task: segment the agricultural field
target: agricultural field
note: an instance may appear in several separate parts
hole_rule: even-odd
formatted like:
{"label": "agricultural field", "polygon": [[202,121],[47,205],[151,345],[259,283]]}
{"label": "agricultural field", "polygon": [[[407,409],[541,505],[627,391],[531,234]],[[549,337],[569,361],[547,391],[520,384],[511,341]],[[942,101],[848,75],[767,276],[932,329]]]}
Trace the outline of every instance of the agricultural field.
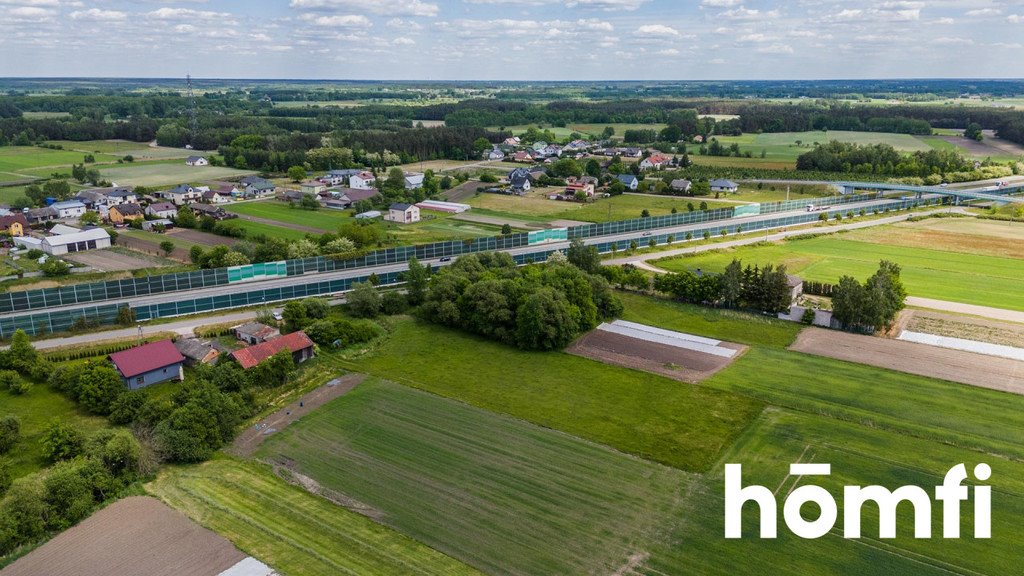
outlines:
{"label": "agricultural field", "polygon": [[[671,271],[700,269],[721,272],[735,257],[747,264],[785,264],[789,273],[811,280],[835,283],[843,275],[851,275],[862,280],[874,273],[880,260],[889,260],[901,265],[904,284],[911,295],[1014,310],[1024,310],[1024,294],[1020,289],[1019,282],[1024,266],[1024,256],[1015,246],[1016,242],[990,237],[973,237],[967,234],[934,232],[914,228],[915,224],[878,227],[868,230],[721,250],[657,261],[658,266]],[[991,222],[993,226],[1006,226],[1006,223]]]}
{"label": "agricultural field", "polygon": [[574,220],[592,222],[603,222],[639,218],[644,209],[649,210],[651,216],[668,215],[674,207],[680,212],[687,211],[691,202],[698,209],[701,202],[707,202],[710,210],[733,205],[717,202],[706,197],[680,197],[639,194],[625,194],[608,198],[598,198],[588,203],[580,203],[549,200],[545,195],[560,192],[562,188],[542,188],[532,190],[524,196],[480,193],[464,201],[481,214],[505,217],[529,221]]}
{"label": "agricultural field", "polygon": [[227,538],[240,549],[285,574],[299,574],[311,576],[332,576],[343,573],[382,575],[409,573],[428,575],[477,575],[473,569],[357,513],[348,511],[321,497],[313,495],[280,479],[266,465],[221,458],[200,465],[165,469],[154,481],[146,485],[147,491],[200,524]]}
{"label": "agricultural field", "polygon": [[73,425],[87,435],[108,426],[106,418],[89,415],[68,398],[44,385],[35,385],[29,392],[17,396],[5,389],[0,390],[0,417],[11,413],[21,419],[21,440],[13,449],[1,457],[10,462],[12,477],[16,478],[36,471],[50,464],[43,457],[41,440],[52,419],[57,419]]}
{"label": "agricultural field", "polygon": [[[763,574],[769,565],[773,574],[792,575],[836,573],[921,575],[964,574],[1006,574],[1018,571],[1019,559],[1015,546],[1020,529],[1018,519],[1024,512],[1024,470],[1020,462],[995,454],[982,454],[957,446],[814,415],[769,408],[714,468],[715,472],[696,483],[682,515],[689,520],[674,536],[679,545],[654,551],[643,567],[647,573],[678,573],[680,567],[701,574]],[[870,504],[862,507],[862,540],[843,539],[843,485],[880,485],[892,488],[909,484],[928,488],[941,484],[944,472],[962,461],[970,472],[976,463],[985,462],[995,471],[989,484],[993,486],[992,539],[973,539],[973,507],[967,502],[961,509],[962,540],[942,540],[942,513],[932,504],[932,539],[913,539],[912,507],[902,504],[897,511],[898,540],[878,540],[878,508]],[[779,504],[796,485],[812,484],[824,487],[838,501],[838,520],[832,532],[818,540],[803,540],[789,533],[780,514],[778,539],[758,539],[756,532],[759,519],[754,505],[744,507],[743,540],[724,540],[723,493],[724,463],[743,463],[743,485],[760,484],[776,490]],[[832,476],[801,480],[787,476],[790,462],[830,462]]]}
{"label": "agricultural field", "polygon": [[126,155],[132,155],[135,161],[156,159],[183,158],[197,154],[205,154],[203,152],[181,148],[174,148],[159,146],[151,146],[144,142],[136,142],[124,140],[103,140],[81,141],[55,140],[46,143],[60,145],[66,150],[80,151],[87,153],[102,153],[122,157]]}
{"label": "agricultural field", "polygon": [[369,378],[351,391],[268,438],[256,453],[261,460],[277,463],[316,481],[320,487],[354,500],[362,513],[436,549],[488,573],[549,574],[609,574],[632,563],[663,538],[667,527],[681,520],[676,509],[691,477],[681,471],[636,459],[602,446],[393,383]]}
{"label": "agricultural field", "polygon": [[[24,196],[25,186],[14,186],[12,187],[0,187],[0,203],[8,205],[15,200]],[[1,179],[4,175],[0,175]]]}
{"label": "agricultural field", "polygon": [[[573,132],[581,133],[586,137],[595,138],[600,136],[606,127],[611,126],[615,131],[613,138],[621,140],[627,130],[649,129],[659,131],[666,127],[666,124],[640,124],[622,123],[596,124],[579,123],[568,125],[564,127],[557,127],[544,124],[539,126],[540,130],[546,130],[552,132],[558,139],[568,139]],[[505,126],[504,130],[509,131],[518,136],[525,132],[532,126],[538,127],[535,123],[526,125]],[[489,130],[497,130],[502,127],[494,126]]]}
{"label": "agricultural field", "polygon": [[202,182],[212,180],[238,178],[256,173],[252,170],[240,170],[226,167],[204,166],[186,166],[182,160],[169,160],[140,163],[122,164],[109,167],[99,167],[102,177],[123,186],[144,186],[148,187],[171,186],[182,183]]}
{"label": "agricultural field", "polygon": [[[70,165],[74,163],[82,163],[84,154],[76,151],[56,150],[36,147],[22,146],[6,146],[0,148],[0,182],[7,181],[15,181],[29,179],[40,175],[44,176],[57,169],[70,169]],[[112,156],[101,154],[94,154],[97,162],[107,162],[117,160]]]}
{"label": "agricultural field", "polygon": [[[628,453],[690,471],[704,471],[761,408],[759,403],[731,394],[722,394],[646,373],[609,366],[561,352],[532,353],[410,319],[397,320],[390,337],[371,354],[351,360],[334,360],[339,366],[374,375],[590,440]],[[692,332],[713,337],[718,330],[740,335],[745,325],[745,317],[721,315],[708,324],[711,334]],[[790,327],[778,320],[765,330],[790,335]],[[437,342],[445,342],[444,353],[439,353]],[[747,338],[731,340],[743,343]]]}
{"label": "agricultural field", "polygon": [[251,238],[255,236],[262,235],[290,240],[300,240],[306,237],[309,232],[283,226],[278,226],[261,222],[256,222],[240,219],[232,219],[222,222],[225,226],[244,229],[246,232],[246,238]]}
{"label": "agricultural field", "polygon": [[764,185],[760,188],[755,184],[741,184],[737,193],[725,194],[722,199],[749,202],[764,203],[835,196],[837,192],[835,188],[825,185],[797,184],[780,184]]}
{"label": "agricultural field", "polygon": [[225,209],[230,212],[283,222],[284,223],[315,228],[319,229],[325,232],[335,232],[343,224],[353,220],[351,211],[343,211],[328,209],[322,209],[314,211],[294,208],[289,204],[275,200],[242,202],[226,205]]}

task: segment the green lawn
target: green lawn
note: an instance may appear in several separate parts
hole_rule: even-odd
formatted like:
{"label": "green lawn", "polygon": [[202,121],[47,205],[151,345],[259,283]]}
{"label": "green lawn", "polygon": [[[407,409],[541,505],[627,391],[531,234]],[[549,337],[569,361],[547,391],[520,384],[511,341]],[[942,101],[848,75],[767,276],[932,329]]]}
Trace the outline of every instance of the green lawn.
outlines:
{"label": "green lawn", "polygon": [[88,415],[74,403],[45,385],[36,384],[29,392],[23,395],[14,395],[5,389],[0,391],[0,417],[11,413],[21,419],[21,440],[11,451],[0,457],[9,461],[12,466],[12,477],[16,478],[36,471],[50,464],[42,456],[41,439],[51,421],[55,419],[70,423],[87,435],[108,426],[105,418]]}
{"label": "green lawn", "polygon": [[[0,148],[0,181],[12,181],[39,176],[46,176],[55,171],[70,171],[71,164],[83,162],[84,154],[76,151],[56,150],[26,146],[7,146]],[[101,154],[94,154],[96,162],[107,162],[117,160],[112,156]]]}
{"label": "green lawn", "polygon": [[[0,202],[9,205],[15,200],[24,197],[25,186],[16,186],[14,187],[0,187]],[[5,177],[0,173],[0,182]]]}
{"label": "green lawn", "polygon": [[119,164],[99,168],[104,178],[123,186],[145,186],[149,187],[170,186],[182,183],[194,183],[220,179],[235,178],[256,173],[251,170],[238,170],[233,168],[209,166],[187,166],[179,159],[146,162]]}
{"label": "green lawn", "polygon": [[327,209],[322,209],[314,211],[294,208],[289,204],[274,200],[253,202],[243,202],[231,204],[225,207],[230,212],[248,215],[293,224],[317,228],[327,232],[334,232],[344,223],[353,220],[351,211],[343,211]]}
{"label": "green lawn", "polygon": [[[469,335],[409,319],[397,320],[391,335],[374,353],[338,364],[395,381],[597,442],[629,453],[686,470],[706,470],[762,407],[758,402],[674,381],[647,373],[620,368],[560,352],[541,353],[523,351]],[[741,331],[745,319],[724,314],[715,323],[734,332]]]}
{"label": "green lawn", "polygon": [[304,238],[310,233],[285,227],[237,219],[224,221],[224,225],[234,227],[245,229],[247,239],[260,234],[270,237],[282,238],[286,240],[299,240]]}
{"label": "green lawn", "polygon": [[637,459],[580,439],[396,384],[371,379],[265,441],[256,456],[269,461],[283,457],[295,462],[298,471],[368,507],[384,524],[487,573],[544,574],[610,574],[629,562],[631,555],[660,543],[668,526],[680,521],[677,507],[691,476],[673,469]]}
{"label": "green lawn", "polygon": [[[769,409],[716,467],[715,472],[695,484],[684,515],[688,522],[675,534],[678,545],[654,550],[642,573],[678,573],[681,567],[692,573],[725,575],[766,573],[799,576],[807,574],[889,574],[912,575],[975,574],[1009,574],[1019,572],[1019,519],[1024,512],[1024,465],[996,455],[974,453],[955,446],[936,443],[809,414]],[[976,463],[985,462],[993,467],[992,539],[973,539],[973,504],[966,501],[961,507],[961,540],[943,540],[941,504],[932,502],[932,539],[914,539],[912,508],[904,503],[897,511],[897,539],[878,540],[878,510],[872,503],[862,507],[861,540],[843,539],[843,486],[877,484],[893,489],[907,484],[921,486],[927,491],[940,484],[947,469],[963,461],[970,473]],[[777,540],[761,539],[756,535],[759,518],[754,504],[744,507],[744,540],[724,540],[723,475],[725,463],[743,463],[743,485],[758,484],[778,490],[779,532]],[[791,534],[782,519],[781,508],[785,495],[797,485],[818,484],[830,492],[839,504],[838,521],[831,532],[818,540],[803,540]],[[800,479],[787,478],[789,464],[797,461],[831,463],[831,476]]]}
{"label": "green lawn", "polygon": [[179,158],[184,158],[193,154],[202,153],[182,148],[174,148],[158,146],[153,148],[145,142],[135,142],[123,140],[101,140],[81,141],[55,140],[47,143],[60,145],[66,150],[72,150],[93,153],[103,153],[120,157],[131,154],[135,160]]}
{"label": "green lawn", "polygon": [[640,194],[626,194],[605,198],[598,198],[588,203],[580,203],[549,200],[546,195],[560,192],[561,188],[546,188],[533,191],[525,196],[519,196],[485,193],[478,194],[466,201],[476,209],[482,209],[480,213],[530,221],[548,221],[558,219],[565,219],[589,222],[603,222],[639,218],[643,210],[647,209],[651,216],[668,215],[674,207],[679,212],[686,212],[690,203],[698,210],[702,201],[707,202],[709,210],[733,205],[714,201],[713,197],[681,197]]}
{"label": "green lawn", "polygon": [[[904,283],[910,295],[1024,311],[1024,292],[1020,288],[1020,280],[1024,275],[1024,254],[1017,258],[996,256],[960,251],[953,245],[938,246],[934,249],[883,244],[852,239],[840,234],[703,253],[692,256],[670,258],[656,261],[658,266],[673,271],[700,269],[720,272],[734,257],[750,264],[786,264],[788,272],[812,280],[835,283],[844,274],[864,280],[874,272],[882,258],[901,265]],[[888,227],[871,231],[882,238]]]}
{"label": "green lawn", "polygon": [[284,575],[333,576],[339,574],[420,574],[424,575],[477,574],[475,570],[363,516],[346,510],[318,496],[313,495],[278,478],[263,464],[221,459],[196,466],[166,468],[157,479],[146,486],[147,491],[206,527],[229,539],[242,551],[270,565]]}

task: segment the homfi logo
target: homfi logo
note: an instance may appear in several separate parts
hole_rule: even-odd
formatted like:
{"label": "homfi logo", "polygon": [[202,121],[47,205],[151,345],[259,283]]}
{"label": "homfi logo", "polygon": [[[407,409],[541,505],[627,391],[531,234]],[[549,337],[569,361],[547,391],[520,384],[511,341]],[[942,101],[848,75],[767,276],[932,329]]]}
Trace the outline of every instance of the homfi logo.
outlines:
{"label": "homfi logo", "polygon": [[[898,504],[908,502],[914,511],[914,538],[927,539],[932,537],[932,500],[924,488],[910,485],[891,490],[884,486],[845,486],[843,492],[843,537],[853,539],[861,538],[861,509],[867,501],[875,503],[879,511],[879,538],[896,538],[896,513]],[[942,518],[943,538],[953,539],[960,538],[960,518],[961,502],[974,498],[974,538],[984,539],[991,538],[991,487],[978,485],[970,489],[962,483],[968,478],[966,466],[961,462],[947,472],[941,485],[934,487],[935,500],[942,503]],[[745,502],[755,502],[760,511],[760,538],[771,539],[777,537],[777,504],[775,494],[766,487],[757,485],[743,486],[741,464],[725,464],[725,538],[742,539],[742,515]],[[834,528],[838,515],[836,499],[821,486],[807,484],[794,489],[785,499],[783,507],[784,522],[790,531],[801,538],[814,539],[824,536]],[[804,463],[790,465],[790,475],[800,478],[831,475],[831,464]],[[991,477],[991,467],[981,462],[973,469],[974,477],[983,483]],[[821,511],[815,520],[807,520],[801,515],[803,505],[814,502]]]}

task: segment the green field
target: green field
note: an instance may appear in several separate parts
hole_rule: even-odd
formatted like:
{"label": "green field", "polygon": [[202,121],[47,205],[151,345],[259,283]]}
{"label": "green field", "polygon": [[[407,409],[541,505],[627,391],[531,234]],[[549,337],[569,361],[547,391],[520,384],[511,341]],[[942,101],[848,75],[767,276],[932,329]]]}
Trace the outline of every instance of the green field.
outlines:
{"label": "green field", "polygon": [[[1024,468],[1021,463],[990,454],[973,453],[964,449],[813,415],[769,409],[716,467],[714,473],[696,483],[683,516],[689,521],[675,537],[683,544],[654,552],[645,566],[652,573],[677,573],[682,565],[695,574],[764,574],[766,565],[771,567],[769,573],[801,576],[807,574],[889,574],[914,575],[973,574],[1011,574],[1019,571],[1019,555],[1015,535],[1020,533],[1019,518],[1024,512]],[[992,540],[973,539],[973,506],[968,502],[961,507],[961,540],[943,540],[941,505],[932,505],[932,539],[914,539],[912,508],[904,503],[897,512],[897,540],[878,540],[878,509],[870,503],[862,508],[862,540],[843,539],[843,485],[882,485],[892,489],[912,483],[928,490],[942,482],[942,476],[951,467],[963,461],[969,472],[981,461],[993,467]],[[723,475],[725,463],[743,463],[743,485],[759,484],[778,489],[778,505],[796,484],[814,484],[826,488],[839,504],[838,522],[831,532],[818,540],[802,540],[788,532],[780,512],[778,540],[763,540],[757,537],[758,518],[754,504],[744,508],[744,540],[724,540]],[[788,464],[800,461],[831,463],[831,476],[795,480],[788,476]]]}
{"label": "green field", "polygon": [[[7,146],[0,148],[0,181],[11,181],[22,180],[40,175],[45,176],[57,169],[66,168],[70,170],[70,164],[83,162],[84,154],[76,151],[56,150],[26,146]],[[116,157],[100,154],[94,154],[97,162],[114,161]]]}
{"label": "green field", "polygon": [[253,202],[241,202],[228,205],[226,209],[230,212],[274,220],[287,223],[317,228],[327,232],[334,232],[344,223],[352,220],[351,211],[344,211],[325,209],[313,211],[294,208],[289,204],[274,200]]}
{"label": "green field", "polygon": [[[396,321],[391,335],[374,353],[341,365],[561,431],[684,470],[706,470],[760,409],[760,403],[636,371],[610,366],[561,352],[541,353],[525,352],[483,339],[409,319]],[[741,317],[721,316],[714,325],[739,332],[745,320]],[[779,334],[793,334],[788,326],[779,329]]]}
{"label": "green field", "polygon": [[610,574],[630,561],[633,555],[657,545],[670,525],[680,521],[677,508],[691,476],[679,471],[637,459],[579,439],[396,384],[371,379],[265,441],[256,456],[270,462],[286,457],[300,473],[370,508],[369,515],[427,545],[489,573],[542,574]]}
{"label": "green field", "polygon": [[[970,251],[960,251],[954,245],[936,245],[935,249],[885,244],[850,238],[842,234],[708,252],[690,256],[657,260],[657,266],[673,271],[698,269],[720,271],[736,257],[746,264],[785,264],[788,272],[810,280],[836,283],[841,275],[850,275],[863,280],[875,272],[881,259],[893,261],[902,267],[902,278],[910,295],[1015,310],[1024,310],[1024,292],[1020,288],[1020,280],[1024,272],[1024,253],[1014,257],[985,255]],[[876,239],[884,241],[888,226],[871,230]]]}
{"label": "green field", "polygon": [[145,186],[149,187],[170,186],[182,183],[195,183],[221,179],[236,178],[256,173],[251,170],[238,170],[233,168],[209,166],[186,166],[182,160],[167,160],[141,163],[122,164],[109,167],[101,167],[100,171],[104,178],[123,186]]}
{"label": "green field", "polygon": [[239,549],[271,565],[283,575],[333,576],[339,574],[372,574],[386,576],[399,573],[428,575],[477,574],[473,569],[363,516],[343,509],[328,501],[289,484],[274,475],[267,466],[226,459],[220,459],[197,466],[169,468],[145,488],[149,492],[204,526],[231,540]]}
{"label": "green field", "polygon": [[73,425],[87,435],[108,426],[105,418],[88,415],[77,407],[74,403],[45,385],[36,384],[28,393],[21,395],[13,395],[7,389],[0,390],[0,417],[11,413],[21,419],[21,440],[11,451],[0,457],[9,461],[12,467],[11,474],[14,479],[33,472],[48,465],[42,454],[41,439],[52,419],[59,419]]}
{"label": "green field", "polygon": [[[563,127],[557,127],[542,123],[540,129],[550,131],[559,139],[567,139],[574,131],[583,134],[585,138],[599,138],[606,127],[611,126],[615,131],[613,138],[621,139],[627,130],[649,129],[658,132],[667,126],[666,124],[615,123],[601,124],[578,123],[567,125]],[[504,130],[509,131],[518,136],[523,134],[532,126],[539,126],[535,124],[525,124],[527,125],[505,126]],[[496,130],[502,127],[495,126],[489,129]]]}
{"label": "green field", "polygon": [[144,142],[135,142],[123,140],[100,140],[82,141],[54,140],[46,143],[60,145],[65,149],[93,153],[100,153],[113,155],[119,157],[131,154],[136,161],[152,159],[184,158],[193,154],[202,153],[182,148],[174,148],[158,146],[152,147]]}
{"label": "green field", "polygon": [[605,198],[598,198],[588,203],[581,203],[550,200],[545,195],[561,192],[560,188],[546,188],[532,191],[524,196],[480,193],[465,201],[482,214],[531,221],[545,221],[564,219],[592,222],[603,222],[639,218],[644,209],[649,210],[651,216],[670,215],[672,207],[681,212],[687,211],[689,202],[698,208],[702,201],[707,202],[709,209],[726,207],[734,204],[717,203],[706,197],[679,197],[642,194],[626,194]]}
{"label": "green field", "polygon": [[290,240],[301,240],[311,233],[285,227],[239,219],[233,219],[224,221],[224,225],[246,230],[246,238],[250,238],[258,235],[262,235]]}

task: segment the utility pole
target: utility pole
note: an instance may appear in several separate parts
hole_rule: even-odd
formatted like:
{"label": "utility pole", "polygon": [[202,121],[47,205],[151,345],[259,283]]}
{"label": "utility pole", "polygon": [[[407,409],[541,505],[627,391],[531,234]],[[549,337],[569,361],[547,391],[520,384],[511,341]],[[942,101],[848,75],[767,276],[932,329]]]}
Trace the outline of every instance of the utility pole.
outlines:
{"label": "utility pole", "polygon": [[787,194],[786,201],[788,202],[790,199],[790,187],[791,186],[787,185]]}

